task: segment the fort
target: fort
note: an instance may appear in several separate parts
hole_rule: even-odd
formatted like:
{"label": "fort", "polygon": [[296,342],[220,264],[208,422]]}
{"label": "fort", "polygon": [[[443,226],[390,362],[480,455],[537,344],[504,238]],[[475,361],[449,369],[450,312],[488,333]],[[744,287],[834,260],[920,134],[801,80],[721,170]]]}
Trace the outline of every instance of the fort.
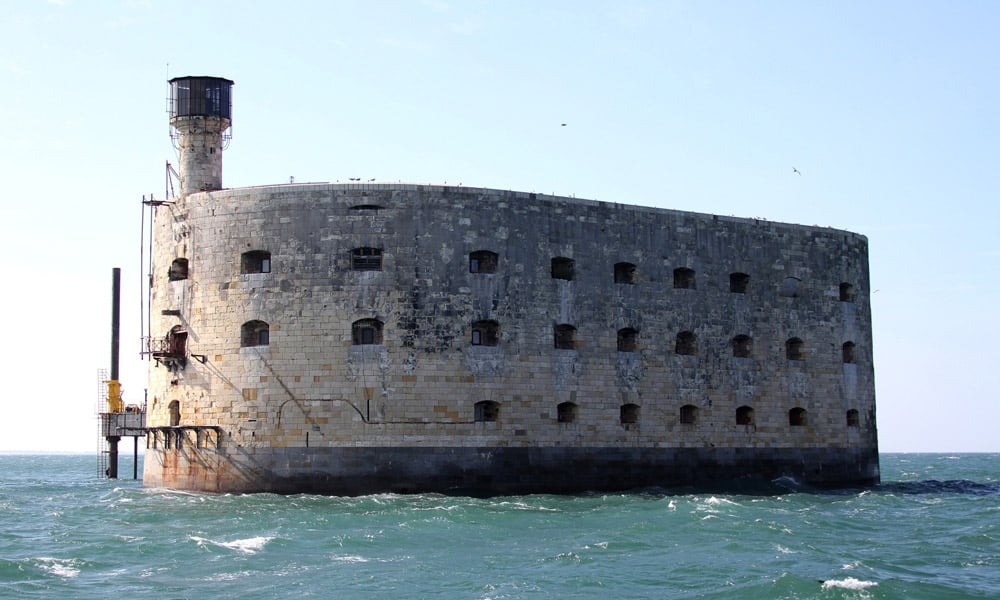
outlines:
{"label": "fort", "polygon": [[231,120],[231,81],[212,76],[171,79],[171,119],[179,152],[179,193],[167,202],[150,203],[149,399],[143,485],[213,492],[263,492],[353,495],[379,492],[473,494],[556,493],[700,485],[732,480],[789,477],[814,485],[864,485],[879,480],[866,237],[840,230],[475,187],[370,182],[288,184],[230,189],[222,187],[222,154]]}

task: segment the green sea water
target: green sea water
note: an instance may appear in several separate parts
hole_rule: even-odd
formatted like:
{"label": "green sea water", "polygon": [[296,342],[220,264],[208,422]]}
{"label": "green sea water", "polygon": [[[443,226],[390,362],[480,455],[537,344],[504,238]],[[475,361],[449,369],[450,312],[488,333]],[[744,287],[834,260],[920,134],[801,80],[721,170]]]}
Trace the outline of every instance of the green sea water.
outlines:
{"label": "green sea water", "polygon": [[[1000,598],[1000,454],[882,454],[882,486],[827,492],[804,490],[791,481],[778,481],[773,494],[753,494],[650,490],[631,494],[473,498],[432,495],[381,495],[352,498],[266,495],[216,496],[143,489],[138,481],[99,479],[96,457],[84,455],[0,455],[0,598],[199,598],[758,598],[901,599]],[[132,475],[127,461],[120,472]]]}

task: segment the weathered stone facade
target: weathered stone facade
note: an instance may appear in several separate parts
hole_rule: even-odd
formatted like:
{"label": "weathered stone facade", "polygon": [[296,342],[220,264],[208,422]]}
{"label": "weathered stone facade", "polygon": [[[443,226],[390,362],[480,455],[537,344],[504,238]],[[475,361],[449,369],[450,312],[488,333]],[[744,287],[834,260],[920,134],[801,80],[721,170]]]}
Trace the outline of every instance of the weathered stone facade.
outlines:
{"label": "weathered stone facade", "polygon": [[556,492],[704,483],[720,478],[791,476],[823,485],[877,482],[878,464],[866,237],[845,231],[489,189],[395,184],[307,184],[190,193],[155,210],[151,333],[181,341],[150,369],[149,435],[144,484],[214,491],[361,493],[380,491],[436,491],[462,493]]}

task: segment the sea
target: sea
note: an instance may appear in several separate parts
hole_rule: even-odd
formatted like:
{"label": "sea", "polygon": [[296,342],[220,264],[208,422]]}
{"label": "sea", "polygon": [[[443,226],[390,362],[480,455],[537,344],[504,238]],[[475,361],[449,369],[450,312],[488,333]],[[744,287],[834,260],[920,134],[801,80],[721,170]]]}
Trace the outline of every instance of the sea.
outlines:
{"label": "sea", "polygon": [[70,454],[1,454],[0,459],[0,598],[122,599],[423,598],[513,599],[517,598],[960,599],[1000,599],[1000,454],[882,454],[882,485],[833,491],[809,489],[791,480],[777,480],[768,489],[699,491],[656,489],[614,494],[536,495],[485,498],[390,494],[355,497],[252,495],[212,495],[146,488],[132,478],[132,456],[120,463],[121,480],[102,479],[97,456]]}

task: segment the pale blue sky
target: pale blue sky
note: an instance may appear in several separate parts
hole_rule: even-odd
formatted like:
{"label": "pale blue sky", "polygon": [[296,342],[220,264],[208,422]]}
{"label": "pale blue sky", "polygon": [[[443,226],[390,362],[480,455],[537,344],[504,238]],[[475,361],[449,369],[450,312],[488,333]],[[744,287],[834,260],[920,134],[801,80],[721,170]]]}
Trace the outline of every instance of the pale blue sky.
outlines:
{"label": "pale blue sky", "polygon": [[364,177],[388,181],[451,183],[561,194],[618,202],[841,228],[866,234],[870,240],[879,431],[883,451],[1000,451],[1000,366],[998,210],[1000,107],[1000,4],[993,2],[910,2],[398,1],[251,2],[0,0],[0,225],[4,244],[5,416],[0,422],[0,450],[96,450],[97,369],[109,365],[110,268],[123,268],[122,378],[127,402],[142,402],[146,364],[138,359],[140,200],[144,194],[164,195],[164,161],[176,162],[165,115],[168,77],[213,74],[235,80],[233,141],[224,158],[224,185],[232,187]]}

